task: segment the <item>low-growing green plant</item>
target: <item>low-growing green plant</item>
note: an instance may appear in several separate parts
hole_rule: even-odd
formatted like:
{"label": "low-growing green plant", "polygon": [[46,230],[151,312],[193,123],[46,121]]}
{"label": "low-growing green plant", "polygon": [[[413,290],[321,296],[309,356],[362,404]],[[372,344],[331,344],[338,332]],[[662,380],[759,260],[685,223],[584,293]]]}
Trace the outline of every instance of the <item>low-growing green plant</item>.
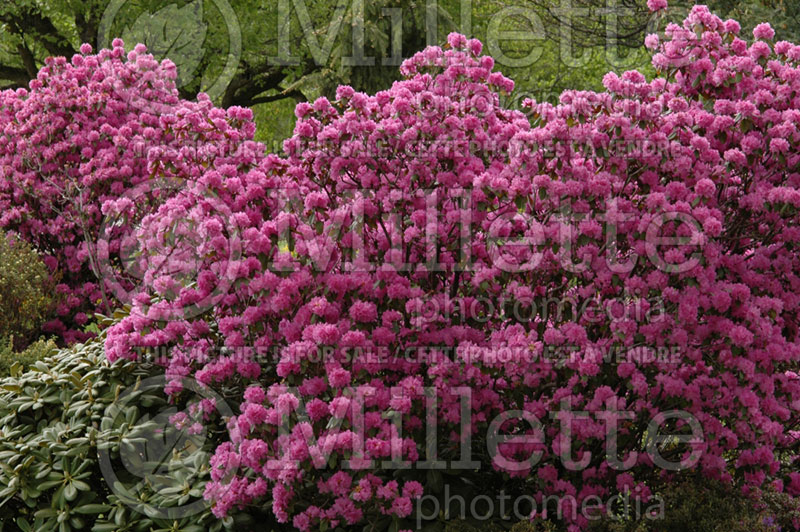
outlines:
{"label": "low-growing green plant", "polygon": [[538,518],[532,521],[523,521],[512,524],[509,520],[495,521],[488,522],[484,520],[471,519],[464,519],[450,520],[444,528],[444,532],[502,532],[506,531],[515,532],[561,532],[555,523]]}
{"label": "low-growing green plant", "polygon": [[667,486],[663,495],[666,505],[664,519],[660,522],[655,522],[651,529],[666,532],[777,532],[781,530],[795,530],[792,521],[800,518],[800,503],[787,495],[766,489],[747,497],[740,491],[706,479],[697,479]]}
{"label": "low-growing green plant", "polygon": [[767,488],[750,495],[744,495],[741,490],[708,479],[693,478],[681,480],[665,485],[659,494],[665,502],[663,519],[643,520],[635,522],[605,518],[592,527],[593,532],[774,532],[796,530],[800,522],[800,501],[786,494]]}
{"label": "low-growing green plant", "polygon": [[25,347],[29,341],[37,336],[39,328],[52,313],[57,303],[55,295],[55,281],[47,267],[34,249],[26,242],[0,231],[0,307],[0,338],[14,337],[17,350]]}
{"label": "low-growing green plant", "polygon": [[58,348],[53,339],[41,339],[28,345],[23,351],[16,351],[14,348],[14,340],[12,336],[5,340],[0,339],[0,378],[12,375],[17,375],[29,369],[35,362],[43,359],[53,354]]}
{"label": "low-growing green plant", "polygon": [[[664,502],[664,513],[655,518],[643,518],[633,519],[609,515],[590,523],[588,530],[592,532],[786,532],[800,528],[800,501],[787,494],[768,487],[756,492],[746,495],[740,490],[728,485],[702,478],[680,478],[666,484],[657,492]],[[537,519],[531,522],[522,521],[513,525],[510,532],[567,532],[567,524],[560,522]],[[460,528],[453,528],[452,532],[462,532]]]}
{"label": "low-growing green plant", "polygon": [[[33,363],[29,370],[0,380],[0,531],[52,531],[67,532],[75,530],[148,532],[152,530],[193,531],[220,530],[224,526],[203,505],[192,515],[165,516],[147,508],[167,509],[185,504],[188,499],[201,500],[208,473],[207,455],[194,458],[193,469],[175,467],[178,453],[171,448],[153,464],[150,450],[141,446],[144,434],[157,432],[155,412],[161,412],[162,427],[166,415],[176,409],[166,403],[163,387],[142,388],[142,382],[158,373],[157,368],[130,362],[109,363],[105,358],[101,337],[91,342],[61,350]],[[135,496],[145,505],[143,510],[121,495],[116,483],[124,484],[131,480],[129,473],[110,480],[102,467],[101,458],[116,471],[127,473],[131,461],[140,461],[145,471],[157,471],[162,466],[164,474],[140,479]],[[152,478],[158,478],[161,486],[153,485]],[[226,524],[236,525],[232,518]]]}

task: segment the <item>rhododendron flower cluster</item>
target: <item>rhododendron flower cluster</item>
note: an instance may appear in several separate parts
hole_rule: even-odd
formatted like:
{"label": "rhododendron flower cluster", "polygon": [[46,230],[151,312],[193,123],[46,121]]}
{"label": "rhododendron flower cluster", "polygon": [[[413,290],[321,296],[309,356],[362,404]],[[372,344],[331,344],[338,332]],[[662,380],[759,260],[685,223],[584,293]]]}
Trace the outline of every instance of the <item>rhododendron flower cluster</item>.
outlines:
{"label": "rhododendron flower cluster", "polygon": [[[245,390],[239,416],[229,420],[230,440],[216,451],[207,495],[219,517],[242,505],[270,501],[277,518],[303,530],[410,516],[422,492],[420,461],[453,460],[480,476],[487,489],[513,478],[522,493],[588,498],[635,490],[646,498],[684,467],[755,490],[768,483],[799,496],[796,477],[800,399],[798,324],[798,237],[800,116],[798,46],[761,40],[747,45],[737,27],[696,6],[683,26],[669,25],[664,42],[648,39],[657,52],[652,62],[666,77],[648,81],[637,71],[605,76],[606,93],[565,92],[558,106],[528,101],[527,113],[502,108],[499,95],[514,84],[497,72],[477,41],[451,34],[448,49],[427,48],[402,64],[403,80],[371,97],[341,86],[335,99],[298,105],[295,135],[284,143],[288,157],[267,156],[203,173],[192,187],[166,202],[156,217],[161,224],[212,195],[229,206],[242,255],[210,254],[196,284],[184,290],[185,301],[165,299],[157,289],[136,297],[134,314],[108,332],[108,357],[135,357],[140,347],[168,346],[167,374],[176,381],[190,374],[208,386],[239,384]],[[649,427],[676,410],[686,415],[672,429],[699,427],[686,444],[651,451]],[[554,315],[533,311],[537,298],[583,299],[609,311]],[[185,302],[206,296],[224,275],[228,288],[208,315],[179,318]],[[678,357],[606,362],[603,353],[646,347],[677,349]],[[534,437],[500,444],[495,453],[461,456],[467,442],[486,450],[492,431]],[[559,364],[541,355],[551,349],[570,352]],[[629,312],[653,301],[660,303],[658,313]],[[577,529],[589,524],[581,514],[569,519]],[[771,32],[760,25],[755,37],[769,40]],[[398,463],[410,467],[407,475],[394,476]],[[606,451],[613,424],[615,453]],[[438,443],[426,446],[431,429]]]}
{"label": "rhododendron flower cluster", "polygon": [[[126,55],[122,40],[115,40],[112,47],[92,56],[89,44],[70,60],[50,57],[28,89],[0,91],[0,228],[15,232],[35,245],[44,255],[49,268],[60,273],[59,291],[62,295],[57,318],[46,325],[46,332],[58,333],[68,342],[86,338],[81,328],[95,311],[107,313],[120,304],[108,282],[96,280],[101,268],[95,247],[105,215],[104,203],[120,200],[129,190],[156,177],[193,180],[215,159],[227,160],[255,133],[250,111],[237,108],[219,110],[202,94],[195,103],[180,99],[175,85],[176,68],[169,60],[159,63],[140,45]],[[120,266],[120,239],[131,232],[136,217],[114,227],[102,240],[108,246],[102,258],[112,266]],[[139,207],[145,210],[147,196],[141,197]]]}
{"label": "rhododendron flower cluster", "polygon": [[[769,26],[757,26],[752,43],[740,35],[740,26],[696,6],[682,25],[670,24],[663,38],[647,38],[660,77],[649,81],[637,71],[606,75],[604,92],[565,91],[558,105],[528,101],[523,111],[504,108],[500,96],[514,89],[477,42],[452,33],[445,48],[430,47],[403,62],[403,80],[372,96],[340,86],[335,98],[297,105],[295,134],[285,142],[286,156],[266,155],[252,144],[247,112],[176,101],[183,112],[148,117],[146,126],[96,139],[85,129],[88,145],[65,142],[52,152],[22,156],[7,148],[3,170],[19,176],[8,205],[27,204],[24,183],[38,178],[27,160],[37,156],[48,180],[73,178],[87,186],[98,178],[96,151],[141,136],[203,131],[203,141],[242,143],[227,156],[198,164],[179,151],[168,165],[160,157],[127,163],[130,169],[160,167],[165,176],[187,181],[133,231],[153,261],[128,316],[109,330],[105,345],[109,359],[138,357],[144,348],[167,351],[168,394],[180,394],[185,376],[242,396],[237,415],[228,420],[229,439],[216,449],[206,496],[220,518],[247,504],[269,504],[278,520],[302,530],[409,519],[424,495],[440,493],[442,463],[458,484],[469,478],[480,494],[506,488],[542,501],[549,496],[572,497],[578,502],[632,492],[647,500],[666,482],[695,473],[755,491],[767,485],[799,497],[800,341],[798,337],[800,209],[800,46],[777,41]],[[69,75],[47,93],[46,79],[29,94],[4,95],[3,117],[8,138],[24,124],[20,116],[42,96],[68,95],[111,98],[100,81],[90,89]],[[194,256],[164,252],[162,239],[183,221],[203,239]],[[111,159],[101,170],[112,182],[92,193],[97,210],[141,173],[117,174],[126,165]],[[35,239],[31,206],[3,217]],[[607,358],[607,353],[636,353],[663,350],[672,356]],[[80,58],[71,66],[55,62],[50,69],[93,75],[97,68],[81,72]],[[564,514],[572,530],[586,529],[588,516]],[[95,62],[118,65],[120,52],[105,52]],[[36,133],[57,126],[45,123],[21,136],[45,143]],[[60,174],[45,163],[57,155],[68,172]],[[80,265],[78,242],[62,258]],[[552,313],[548,302],[580,304]],[[122,199],[109,203],[106,210],[131,208]],[[667,2],[649,1],[652,10],[664,9]]]}

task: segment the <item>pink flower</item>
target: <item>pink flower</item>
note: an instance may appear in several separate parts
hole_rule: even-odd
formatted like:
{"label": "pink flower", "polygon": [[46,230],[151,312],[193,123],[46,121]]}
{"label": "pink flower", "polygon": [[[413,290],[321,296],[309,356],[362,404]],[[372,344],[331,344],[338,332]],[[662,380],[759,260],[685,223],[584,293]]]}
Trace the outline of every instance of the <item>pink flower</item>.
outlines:
{"label": "pink flower", "polygon": [[[284,393],[279,396],[275,402],[276,410],[282,415],[288,415],[294,411],[299,405],[299,400],[297,396],[291,393]],[[248,411],[250,408],[248,406]]]}
{"label": "pink flower", "polygon": [[352,481],[352,477],[347,473],[343,471],[338,472],[333,474],[327,482],[328,489],[336,496],[343,496],[349,492]]}
{"label": "pink flower", "polygon": [[738,346],[746,347],[750,345],[753,341],[754,337],[752,333],[745,327],[738,325],[733,327],[729,330],[728,334],[733,343]]}
{"label": "pink flower", "polygon": [[447,38],[448,44],[453,48],[459,49],[465,47],[467,43],[467,40],[465,36],[454,32],[449,34]]}
{"label": "pink flower", "polygon": [[372,495],[372,487],[368,479],[365,478],[360,480],[358,484],[354,490],[352,496],[353,499],[360,502],[364,502],[370,499]]}
{"label": "pink flower", "polygon": [[305,514],[297,514],[293,519],[292,524],[293,522],[294,527],[302,532],[307,532],[311,527],[311,522],[309,517]]}
{"label": "pink flower", "polygon": [[724,27],[725,31],[732,34],[736,35],[740,32],[741,28],[740,24],[734,20],[730,19],[724,22]]}
{"label": "pink flower", "polygon": [[254,403],[262,403],[265,398],[265,393],[263,389],[259,386],[252,386],[247,388],[245,392],[244,397],[247,402]]}
{"label": "pink flower", "polygon": [[351,376],[350,372],[342,368],[334,368],[328,372],[328,379],[332,387],[337,388],[342,388],[350,384]]}
{"label": "pink flower", "polygon": [[312,421],[317,421],[324,418],[329,413],[328,406],[325,402],[318,398],[313,398],[307,405],[307,410],[308,414]]}
{"label": "pink flower", "polygon": [[392,506],[392,512],[396,515],[400,517],[405,517],[411,514],[413,507],[411,501],[408,497],[398,497],[393,501]]}
{"label": "pink flower", "polygon": [[713,181],[707,178],[703,178],[695,184],[695,192],[700,196],[708,198],[712,196],[716,192],[716,187]]}
{"label": "pink flower", "polygon": [[355,321],[363,323],[374,322],[377,318],[377,312],[375,304],[369,302],[357,301],[350,306],[350,315]]}
{"label": "pink flower", "polygon": [[774,153],[788,153],[790,146],[787,140],[782,138],[775,138],[770,141],[770,151]]}
{"label": "pink flower", "polygon": [[407,481],[403,487],[403,496],[407,497],[411,499],[417,499],[421,497],[423,493],[423,487],[419,482],[415,481]]}
{"label": "pink flower", "polygon": [[794,496],[800,496],[800,473],[797,472],[789,473],[790,482],[786,488],[788,493]]}
{"label": "pink flower", "polygon": [[761,23],[756,26],[753,31],[753,34],[756,39],[767,40],[771,40],[775,37],[775,32],[769,23]]}
{"label": "pink flower", "polygon": [[467,47],[474,56],[479,56],[482,50],[482,44],[479,40],[475,39],[470,39],[467,43]]}

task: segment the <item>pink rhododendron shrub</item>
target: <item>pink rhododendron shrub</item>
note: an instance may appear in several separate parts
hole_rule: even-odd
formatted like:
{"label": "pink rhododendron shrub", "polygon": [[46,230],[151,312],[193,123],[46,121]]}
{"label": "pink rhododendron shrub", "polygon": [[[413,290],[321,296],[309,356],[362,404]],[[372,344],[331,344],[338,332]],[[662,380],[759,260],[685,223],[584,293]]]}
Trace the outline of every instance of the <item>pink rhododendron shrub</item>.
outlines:
{"label": "pink rhododendron shrub", "polygon": [[[3,91],[0,95],[0,228],[16,232],[46,254],[49,268],[62,271],[62,282],[57,289],[63,295],[57,318],[47,325],[46,332],[57,333],[69,342],[85,338],[80,328],[95,311],[106,313],[121,303],[107,280],[98,281],[101,271],[96,248],[105,214],[102,207],[107,200],[116,200],[146,181],[163,177],[190,181],[217,158],[225,160],[246,141],[252,139],[254,130],[249,111],[216,109],[206,96],[194,103],[179,99],[175,86],[176,68],[170,61],[158,62],[140,45],[126,56],[121,41],[116,39],[113,47],[92,55],[88,44],[73,59],[51,58],[30,85],[30,90]],[[107,248],[103,260],[118,267],[121,237],[129,232],[126,224],[135,222],[135,216],[114,228],[102,239]],[[148,196],[143,194],[138,202],[142,208]]]}
{"label": "pink rhododendron shrub", "polygon": [[[576,530],[587,528],[589,516],[566,507],[628,493],[648,506],[661,485],[687,473],[715,478],[752,491],[768,485],[797,497],[800,406],[799,272],[800,134],[800,46],[772,42],[770,28],[759,26],[752,44],[740,38],[738,26],[696,6],[682,26],[669,25],[665,39],[649,38],[654,64],[665,76],[649,81],[639,72],[606,75],[604,93],[565,92],[559,105],[528,102],[525,112],[502,108],[499,95],[514,88],[473,40],[452,34],[446,50],[430,47],[402,64],[403,80],[371,97],[341,86],[336,99],[298,105],[295,133],[285,144],[287,157],[252,155],[205,171],[145,220],[139,236],[144,241],[181,218],[193,219],[206,244],[197,252],[196,278],[186,279],[161,269],[135,298],[131,315],[109,330],[106,347],[109,358],[135,358],[156,347],[172,380],[167,393],[180,395],[183,376],[240,394],[239,414],[228,421],[230,440],[217,449],[206,494],[218,517],[249,504],[270,504],[278,520],[302,530],[421,519],[423,497],[442,497],[442,482],[469,488],[471,495],[526,494]],[[197,301],[214,301],[199,313]],[[547,508],[545,496],[560,500]]]}

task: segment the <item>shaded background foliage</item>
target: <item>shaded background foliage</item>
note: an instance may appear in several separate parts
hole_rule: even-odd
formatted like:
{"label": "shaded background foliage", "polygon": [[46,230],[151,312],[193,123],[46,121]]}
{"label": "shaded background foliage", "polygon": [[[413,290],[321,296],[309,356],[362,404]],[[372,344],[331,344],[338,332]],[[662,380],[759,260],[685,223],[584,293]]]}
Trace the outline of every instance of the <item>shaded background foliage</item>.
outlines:
{"label": "shaded background foliage", "polygon": [[[228,87],[215,101],[224,108],[233,105],[253,107],[259,124],[259,138],[273,151],[280,151],[282,139],[292,134],[294,103],[323,95],[331,97],[339,84],[349,84],[357,90],[372,93],[389,87],[397,78],[398,61],[393,56],[399,38],[403,58],[430,44],[439,44],[447,33],[455,30],[487,42],[492,32],[512,30],[533,32],[533,41],[505,40],[501,47],[510,58],[524,58],[538,47],[537,59],[517,67],[500,65],[518,84],[510,103],[517,104],[534,93],[539,101],[555,101],[565,88],[598,90],[602,74],[611,69],[646,68],[649,62],[642,46],[645,34],[656,27],[644,0],[574,0],[567,5],[558,0],[386,0],[368,1],[326,0],[297,3],[305,6],[312,27],[305,29],[315,36],[324,50],[326,37],[332,37],[330,51],[315,58],[291,0],[229,0],[241,33],[241,57]],[[142,37],[157,57],[168,55],[184,67],[179,69],[181,95],[187,99],[208,88],[220,75],[232,50],[221,2],[146,0],[111,1],[107,0],[7,0],[0,7],[0,88],[25,87],[49,55],[71,57],[85,41],[97,46],[105,12],[116,7],[109,33],[113,36]],[[710,0],[706,2],[672,2],[670,20],[681,20],[691,4],[705,3],[720,16],[738,18],[747,34],[758,21],[771,19],[779,37],[795,41],[800,33],[800,4],[791,0]],[[351,54],[359,32],[356,11],[363,6],[364,57],[375,57],[374,65],[348,66],[343,59]],[[145,23],[151,28],[166,28],[166,33],[176,37],[165,44],[163,39],[134,30]],[[284,65],[277,61],[280,41],[298,59],[297,64]],[[393,36],[391,12],[386,10],[399,10],[403,30]],[[279,28],[282,4],[290,13],[288,28]],[[522,13],[535,13],[541,23],[540,28]],[[426,20],[436,20],[436,33]]]}
{"label": "shaded background foliage", "polygon": [[29,243],[4,232],[0,231],[0,313],[0,353],[3,352],[3,340],[7,339],[10,348],[24,348],[36,336],[43,323],[52,315],[58,299],[54,293],[55,283],[47,267]]}

